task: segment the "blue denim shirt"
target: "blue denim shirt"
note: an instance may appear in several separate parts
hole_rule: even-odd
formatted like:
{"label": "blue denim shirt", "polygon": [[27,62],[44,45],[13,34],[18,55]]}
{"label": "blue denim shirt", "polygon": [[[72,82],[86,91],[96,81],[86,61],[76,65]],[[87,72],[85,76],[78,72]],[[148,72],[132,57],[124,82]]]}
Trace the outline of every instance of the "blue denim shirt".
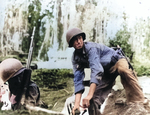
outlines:
{"label": "blue denim shirt", "polygon": [[123,57],[119,51],[115,51],[115,50],[106,46],[105,45],[92,42],[84,42],[84,46],[82,50],[75,50],[72,57],[73,70],[74,74],[74,78],[75,94],[79,92],[84,90],[83,80],[85,76],[84,72],[84,68],[91,68],[91,78],[90,83],[92,83],[99,84],[99,83],[98,79],[102,77],[104,73],[104,70],[109,70],[111,67],[113,62],[114,65],[120,58],[124,58]]}

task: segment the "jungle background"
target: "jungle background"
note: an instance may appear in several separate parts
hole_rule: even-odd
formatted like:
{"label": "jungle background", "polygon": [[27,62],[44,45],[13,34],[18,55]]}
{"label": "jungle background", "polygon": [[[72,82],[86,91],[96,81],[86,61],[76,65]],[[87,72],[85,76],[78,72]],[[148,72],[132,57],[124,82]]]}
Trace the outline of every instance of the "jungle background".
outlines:
{"label": "jungle background", "polygon": [[[73,75],[71,61],[71,57],[74,50],[73,48],[68,48],[65,35],[68,29],[74,27],[78,27],[82,29],[86,34],[86,41],[91,41],[99,43],[103,43],[111,47],[115,47],[118,45],[121,47],[133,66],[138,76],[149,76],[150,74],[150,13],[149,15],[150,8],[148,0],[121,0],[123,1],[117,0],[7,0],[3,1],[0,1],[0,13],[1,17],[0,28],[0,61],[1,61],[9,57],[18,58],[25,66],[26,64],[29,50],[33,28],[36,27],[34,35],[34,46],[31,65],[32,67],[32,74],[31,78],[40,88],[41,95],[41,99],[45,105],[43,107],[48,109],[57,111],[61,111],[64,105],[66,98],[72,95],[74,90],[73,83]],[[1,111],[2,114],[29,114],[28,112],[24,111],[9,112],[7,111]],[[35,114],[43,114],[41,113],[34,113]]]}

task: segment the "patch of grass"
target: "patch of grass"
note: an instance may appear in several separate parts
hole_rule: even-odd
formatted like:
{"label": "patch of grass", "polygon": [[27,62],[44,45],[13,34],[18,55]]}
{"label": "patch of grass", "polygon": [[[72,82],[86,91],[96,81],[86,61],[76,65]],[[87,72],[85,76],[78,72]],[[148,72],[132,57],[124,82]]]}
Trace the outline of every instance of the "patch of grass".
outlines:
{"label": "patch of grass", "polygon": [[63,108],[65,102],[67,98],[71,96],[73,93],[73,87],[74,89],[73,80],[73,75],[72,70],[66,69],[40,69],[38,70],[34,70],[32,73],[32,80],[34,80],[40,88],[41,97],[41,101],[44,102],[47,107],[47,109],[58,111],[61,111]]}
{"label": "patch of grass", "polygon": [[57,111],[61,111],[67,98],[71,96],[72,95],[74,91],[73,76],[72,70],[68,69],[37,69],[39,70],[34,70],[32,73],[32,80],[36,82],[36,83],[40,88],[41,101],[44,102],[45,107],[48,109]]}
{"label": "patch of grass", "polygon": [[67,86],[65,88],[61,89],[55,89],[51,88],[53,89],[45,88],[40,88],[41,97],[41,101],[45,103],[46,106],[47,104],[47,109],[53,110],[56,111],[61,111],[63,109],[65,101],[66,101],[66,99],[72,95],[74,91],[73,79],[71,77],[67,82]]}

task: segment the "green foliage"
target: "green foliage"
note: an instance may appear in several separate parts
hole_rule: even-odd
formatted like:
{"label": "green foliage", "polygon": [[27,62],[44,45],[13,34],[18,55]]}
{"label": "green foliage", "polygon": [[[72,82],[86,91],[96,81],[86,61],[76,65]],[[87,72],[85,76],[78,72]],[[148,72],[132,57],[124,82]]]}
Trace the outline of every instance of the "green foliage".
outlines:
{"label": "green foliage", "polygon": [[46,44],[45,45],[44,44],[41,52],[40,59],[43,59],[44,61],[48,61],[49,59],[47,52],[49,48],[48,48]]}
{"label": "green foliage", "polygon": [[59,5],[59,9],[58,14],[59,16],[57,20],[58,24],[57,38],[58,40],[59,45],[59,49],[63,48],[62,40],[63,30],[64,32],[63,28],[63,24],[61,22],[61,14],[62,16],[61,11],[62,13],[61,8]]}
{"label": "green foliage", "polygon": [[146,76],[150,75],[150,66],[149,68],[144,66],[139,66],[141,67],[134,67],[135,71],[136,71],[138,76],[141,76],[146,75]]}
{"label": "green foliage", "polygon": [[[144,41],[144,45],[147,47],[143,49],[143,53],[144,51],[146,55],[150,60],[150,33],[146,33],[148,34],[145,40]],[[150,27],[149,26],[149,28],[150,28]]]}
{"label": "green foliage", "polygon": [[63,88],[67,86],[67,80],[74,75],[72,74],[71,70],[63,69],[37,69],[39,70],[34,70],[32,73],[32,77],[31,77],[33,81],[35,81],[38,85],[40,87],[56,88],[60,88],[59,89]]}
{"label": "green foliage", "polygon": [[[28,7],[28,12],[23,12],[23,13],[27,18],[28,16],[28,29],[27,33],[30,35],[28,37],[24,37],[22,41],[22,50],[26,53],[28,53],[31,39],[32,34],[34,26],[36,27],[36,29],[34,35],[34,43],[33,56],[32,56],[34,61],[38,55],[40,49],[41,51],[40,58],[41,59],[45,61],[48,61],[48,57],[47,53],[49,49],[52,45],[50,44],[50,40],[48,41],[44,41],[45,36],[46,32],[46,25],[45,27],[46,22],[45,17],[48,18],[50,23],[53,23],[53,20],[50,19],[54,18],[53,14],[53,10],[51,11],[50,11],[46,9],[42,13],[41,4],[42,1],[38,0],[31,2]],[[49,35],[51,35],[46,37],[51,37],[48,39],[53,39],[53,29],[50,24],[50,31]],[[54,9],[54,2],[56,1],[50,1],[49,4],[52,9]],[[59,33],[60,37],[62,34],[62,28],[60,28]],[[42,49],[41,48],[41,46],[43,46]],[[61,27],[61,25],[58,26]]]}
{"label": "green foliage", "polygon": [[42,21],[43,17],[47,14],[43,14],[39,13],[41,12],[41,4],[40,0],[36,0],[36,2],[33,1],[28,7],[28,32],[30,36],[28,37],[24,37],[22,43],[22,50],[27,53],[28,53],[31,39],[30,39],[32,35],[34,25],[36,28],[34,36],[34,46],[33,57],[35,58],[38,54],[38,52],[44,39],[44,35],[45,29],[44,24],[43,26]]}
{"label": "green foliage", "polygon": [[146,76],[150,75],[150,65],[148,64],[140,64],[142,63],[136,60],[135,61],[135,57],[133,61],[134,61],[134,62],[133,66],[138,76],[141,76],[146,75]]}
{"label": "green foliage", "polygon": [[57,35],[58,37],[59,49],[62,49],[63,47],[62,39],[63,31],[63,24],[60,22],[58,22],[58,31]]}
{"label": "green foliage", "polygon": [[115,38],[114,39],[110,39],[109,41],[110,47],[117,47],[118,44],[122,49],[127,57],[132,61],[132,58],[134,53],[131,48],[131,46],[128,42],[128,41],[130,37],[130,32],[128,32],[126,26],[124,26],[123,30],[118,31]]}

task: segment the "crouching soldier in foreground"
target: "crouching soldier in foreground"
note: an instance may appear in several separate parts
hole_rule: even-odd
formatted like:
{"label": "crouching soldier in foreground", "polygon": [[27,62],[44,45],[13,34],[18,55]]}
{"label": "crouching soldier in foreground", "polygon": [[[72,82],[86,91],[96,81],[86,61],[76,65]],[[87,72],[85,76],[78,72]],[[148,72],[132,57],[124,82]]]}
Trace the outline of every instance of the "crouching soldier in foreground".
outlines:
{"label": "crouching soldier in foreground", "polygon": [[22,63],[18,60],[13,58],[10,58],[6,59],[0,63],[0,76],[1,84],[8,82],[10,93],[10,99],[11,105],[13,110],[20,109],[21,106],[25,104],[34,105],[38,105],[40,97],[40,92],[38,87],[35,83],[30,80],[31,74],[31,70],[23,67]]}
{"label": "crouching soldier in foreground", "polygon": [[[73,70],[74,74],[75,97],[75,103],[72,111],[73,115],[77,109],[78,111],[80,106],[84,108],[88,108],[89,112],[89,115],[99,115],[101,114],[99,110],[104,101],[107,97],[111,90],[114,84],[116,78],[119,74],[121,77],[121,82],[126,91],[127,103],[131,102],[135,103],[136,102],[143,103],[144,101],[144,96],[142,91],[138,83],[137,77],[135,75],[133,71],[129,68],[129,64],[125,58],[121,53],[121,49],[119,49],[115,50],[106,46],[105,45],[91,42],[83,42],[86,38],[86,34],[83,32],[78,28],[73,28],[67,31],[66,37],[69,47],[74,47],[75,50],[72,57]],[[91,70],[91,73],[90,88],[88,93],[86,97],[81,100],[82,93],[84,92],[84,88],[83,81],[85,75],[84,70],[84,68],[88,68],[88,66]],[[82,100],[82,105],[80,105],[80,100],[81,102]]]}

